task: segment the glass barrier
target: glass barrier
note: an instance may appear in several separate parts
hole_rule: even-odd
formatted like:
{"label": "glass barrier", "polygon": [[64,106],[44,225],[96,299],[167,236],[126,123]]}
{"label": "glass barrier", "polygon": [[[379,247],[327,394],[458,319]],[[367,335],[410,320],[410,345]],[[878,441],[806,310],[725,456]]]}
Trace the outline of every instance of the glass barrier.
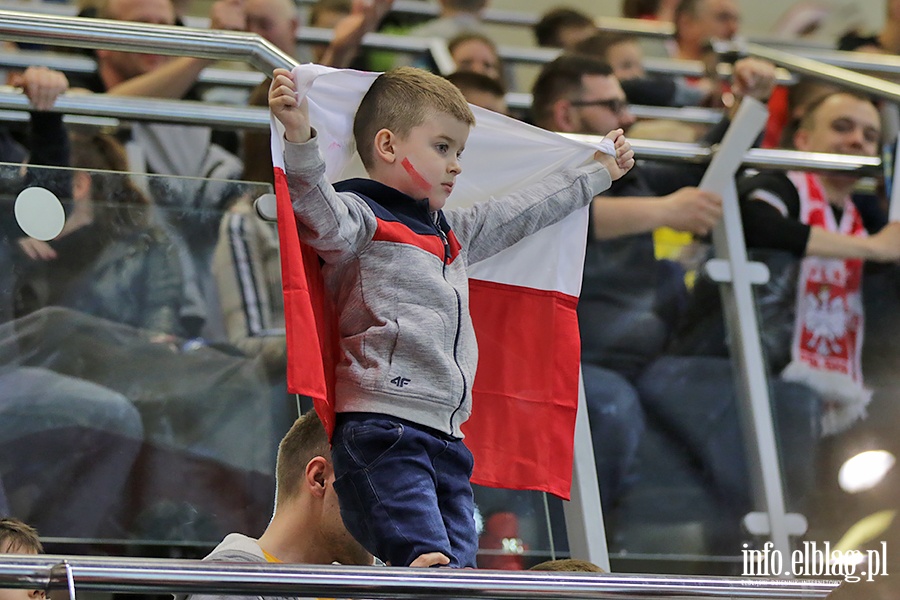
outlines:
{"label": "glass barrier", "polygon": [[[804,276],[800,258],[784,251],[749,248],[749,257],[768,266],[770,282],[754,287],[756,312],[769,380],[769,392],[786,509],[808,519],[808,532],[792,538],[792,547],[800,553],[806,575],[834,575],[837,569],[887,573],[898,564],[890,549],[899,541],[895,518],[898,507],[898,483],[895,458],[900,450],[895,430],[900,418],[896,403],[898,346],[897,339],[900,272],[895,265],[866,264],[863,269],[837,260],[812,263]],[[729,389],[722,384],[708,410],[698,410],[717,370],[725,372],[732,342],[724,321],[719,289],[701,270],[688,279],[690,295],[666,351],[677,356],[659,360],[692,361],[704,368],[679,367],[660,402],[638,386],[648,421],[638,459],[636,490],[649,490],[643,519],[634,519],[639,528],[662,518],[664,527],[651,532],[656,552],[690,555],[690,540],[697,540],[696,551],[729,560],[736,575],[747,575],[747,557],[761,558],[765,539],[751,535],[740,521],[747,511],[763,509],[752,497],[761,494],[760,486],[751,486],[746,459],[735,452],[748,440],[735,428],[738,420]],[[883,201],[870,191],[853,197],[868,226],[884,208]],[[646,550],[630,532],[622,538],[612,537],[613,546],[632,552]],[[615,533],[620,513],[633,511],[634,491],[606,519]],[[791,570],[790,556],[778,565],[771,562],[755,567],[775,576]],[[854,371],[857,359],[862,365],[863,383],[837,375],[844,370]],[[657,251],[669,246],[673,236],[657,234]],[[765,175],[767,183],[779,175]],[[868,389],[874,391],[867,406]],[[861,555],[846,554],[859,548]]]}
{"label": "glass barrier", "polygon": [[[232,530],[259,536],[271,515],[276,445],[297,414],[298,401],[286,393],[283,309],[275,225],[258,219],[251,201],[272,189],[264,184],[0,164],[0,511],[32,523],[49,541],[194,546],[200,556]],[[582,295],[582,305],[596,304],[592,320],[582,313],[582,335],[603,334],[602,344],[583,352],[583,371],[613,570],[742,575],[744,551],[762,544],[742,527],[742,518],[753,506],[735,393],[738,379],[731,368],[717,290],[699,270],[710,249],[668,231],[590,247],[584,279],[611,282]],[[896,510],[896,479],[874,480],[873,471],[889,471],[896,454],[895,363],[896,271],[885,268],[864,279],[868,319],[862,358],[867,384],[876,391],[867,417],[831,437],[820,437],[823,401],[805,385],[771,379],[788,510],[808,516],[811,530],[802,540],[837,543],[860,518]],[[476,488],[481,534],[479,566],[518,570],[569,553],[561,501],[541,493]],[[35,201],[37,216],[16,208],[16,198],[37,188],[49,190]],[[762,303],[759,318],[784,317],[791,305]],[[837,479],[845,460],[870,450],[841,471],[850,483]],[[777,264],[773,262],[773,282],[785,281]],[[890,542],[888,533],[871,539]]]}
{"label": "glass barrier", "polygon": [[45,538],[155,542],[214,543],[231,530],[260,532],[271,514],[275,446],[297,413],[271,363],[282,338],[241,317],[269,307],[245,304],[237,270],[274,249],[262,245],[245,255],[229,241],[253,241],[244,228],[232,236],[231,222],[243,220],[237,227],[253,227],[250,201],[271,189],[268,185],[92,171],[2,165],[2,217],[0,363],[0,510],[34,524]]}
{"label": "glass barrier", "polygon": [[[272,514],[276,446],[307,400],[286,394],[284,320],[276,224],[259,219],[251,201],[273,189],[267,184],[126,173],[4,164],[0,166],[2,242],[0,258],[0,510],[33,524],[49,543],[94,543],[93,554],[117,545],[192,546],[199,557],[231,531],[260,535]],[[478,488],[476,494],[483,531],[479,561],[486,566],[521,569],[566,552],[560,504],[539,493]],[[545,508],[548,502],[556,507],[551,521]]]}

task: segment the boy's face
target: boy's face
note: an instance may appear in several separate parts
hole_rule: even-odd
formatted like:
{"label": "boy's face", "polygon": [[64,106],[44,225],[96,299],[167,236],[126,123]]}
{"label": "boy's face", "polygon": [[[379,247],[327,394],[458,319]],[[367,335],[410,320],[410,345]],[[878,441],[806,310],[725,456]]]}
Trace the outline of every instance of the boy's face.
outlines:
{"label": "boy's face", "polygon": [[390,181],[386,183],[418,200],[428,198],[430,211],[440,210],[445,204],[453,188],[456,177],[461,171],[459,160],[469,134],[469,125],[445,113],[432,113],[426,118],[425,122],[411,129],[407,136],[395,138],[393,150],[395,159],[391,165]]}

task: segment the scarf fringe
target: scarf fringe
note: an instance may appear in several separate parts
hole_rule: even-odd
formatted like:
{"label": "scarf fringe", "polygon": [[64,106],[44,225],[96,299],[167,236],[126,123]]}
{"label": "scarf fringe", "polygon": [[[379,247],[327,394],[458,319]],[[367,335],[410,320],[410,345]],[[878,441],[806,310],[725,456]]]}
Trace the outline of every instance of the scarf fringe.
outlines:
{"label": "scarf fringe", "polygon": [[857,421],[867,417],[866,409],[872,398],[873,391],[855,381],[848,375],[831,371],[818,370],[802,362],[792,361],[781,373],[782,379],[807,385],[821,395],[824,403],[821,421],[823,438],[846,430]]}

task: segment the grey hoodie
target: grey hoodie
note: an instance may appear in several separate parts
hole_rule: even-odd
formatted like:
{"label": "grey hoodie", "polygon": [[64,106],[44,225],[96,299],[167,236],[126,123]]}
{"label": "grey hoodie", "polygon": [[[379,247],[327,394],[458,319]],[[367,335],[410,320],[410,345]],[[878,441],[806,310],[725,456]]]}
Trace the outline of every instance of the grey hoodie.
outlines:
{"label": "grey hoodie", "polygon": [[418,201],[390,187],[368,179],[355,179],[330,186],[324,176],[325,168],[315,137],[303,144],[285,143],[286,174],[301,240],[315,249],[324,262],[322,269],[325,285],[337,313],[341,355],[336,370],[336,411],[377,413],[402,418],[462,439],[460,427],[471,413],[471,390],[477,364],[477,345],[470,315],[467,266],[498,253],[524,237],[565,217],[611,185],[610,175],[600,163],[557,173],[524,190],[468,208],[429,212],[427,201]]}

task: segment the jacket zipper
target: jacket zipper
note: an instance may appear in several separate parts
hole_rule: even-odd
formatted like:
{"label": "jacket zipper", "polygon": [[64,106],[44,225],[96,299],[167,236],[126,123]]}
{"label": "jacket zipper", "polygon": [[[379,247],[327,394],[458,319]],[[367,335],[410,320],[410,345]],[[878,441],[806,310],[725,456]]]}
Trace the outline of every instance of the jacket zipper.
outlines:
{"label": "jacket zipper", "polygon": [[[456,408],[450,416],[450,431],[454,431],[453,422],[456,414],[461,408],[465,401],[467,382],[466,377],[458,361],[458,345],[461,329],[461,298],[459,293],[454,286],[451,285],[457,300],[457,324],[453,347],[453,358],[462,379],[462,394],[459,402]],[[444,259],[442,262],[442,276],[447,282],[446,268],[451,259],[449,242],[445,234],[439,224],[439,212],[432,213],[432,222],[442,241],[444,249]]]}

